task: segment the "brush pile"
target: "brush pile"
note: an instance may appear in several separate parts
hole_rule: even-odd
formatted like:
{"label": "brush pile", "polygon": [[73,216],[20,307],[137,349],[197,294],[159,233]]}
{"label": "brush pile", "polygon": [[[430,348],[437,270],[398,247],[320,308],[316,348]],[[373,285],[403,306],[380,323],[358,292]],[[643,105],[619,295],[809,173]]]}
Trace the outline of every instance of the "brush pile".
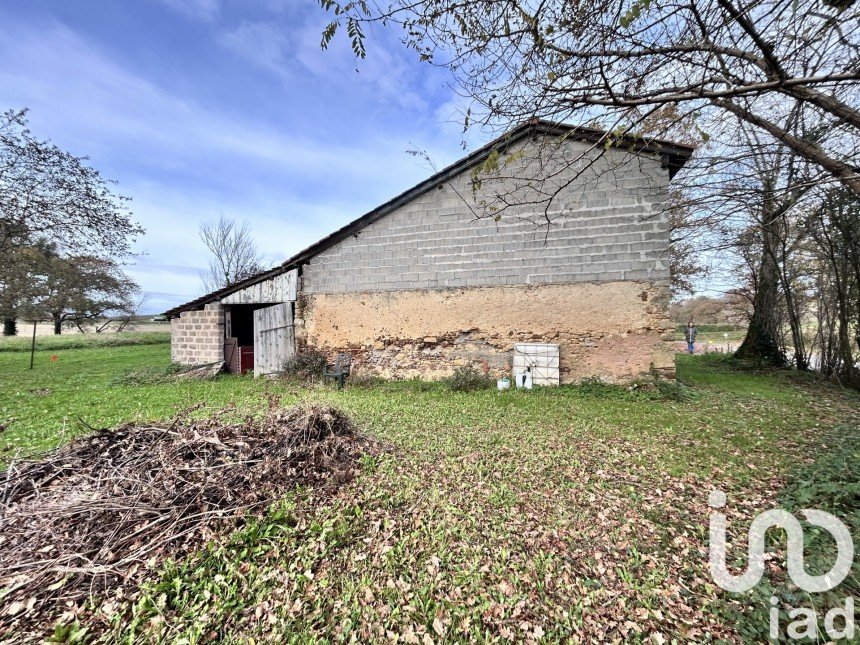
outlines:
{"label": "brush pile", "polygon": [[330,489],[353,478],[361,455],[378,451],[373,443],[360,435],[345,414],[327,407],[272,409],[262,420],[226,421],[230,410],[203,421],[179,417],[168,425],[127,425],[89,435],[33,461],[13,463],[0,476],[0,633],[43,634],[63,612],[73,611],[92,595],[101,596],[117,586],[133,584],[146,571],[146,565],[190,552],[221,532],[227,531],[250,514],[259,513],[298,484]]}

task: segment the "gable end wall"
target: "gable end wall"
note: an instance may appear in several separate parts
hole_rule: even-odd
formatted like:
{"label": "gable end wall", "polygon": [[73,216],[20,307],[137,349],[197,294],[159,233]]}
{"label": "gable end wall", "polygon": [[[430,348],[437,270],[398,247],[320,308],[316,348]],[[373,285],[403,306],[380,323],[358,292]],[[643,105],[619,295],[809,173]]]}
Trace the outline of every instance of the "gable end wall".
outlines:
{"label": "gable end wall", "polygon": [[[472,202],[468,173],[413,200],[317,256],[304,266],[297,324],[298,342],[328,351],[352,351],[358,368],[387,377],[443,377],[459,365],[473,365],[496,375],[509,373],[514,342],[557,342],[561,347],[561,370],[563,382],[596,376],[612,381],[628,380],[654,368],[672,376],[675,358],[668,343],[669,220],[663,206],[668,190],[668,172],[655,156],[634,156],[615,151],[594,161],[578,178],[572,169],[555,177],[561,189],[551,208],[549,227],[541,210],[503,213],[500,221],[476,218],[461,196]],[[488,191],[516,189],[514,179],[489,184]]]}
{"label": "gable end wall", "polygon": [[[571,181],[551,206],[549,226],[542,211],[502,213],[500,222],[478,217],[469,210],[472,196],[468,173],[422,195],[315,257],[304,269],[302,291],[306,294],[505,285],[640,280],[668,283],[669,217],[662,207],[668,191],[668,172],[655,157],[635,157],[614,151],[611,161],[599,159],[594,167],[577,179],[571,169],[556,179],[559,183]],[[505,190],[497,185],[490,185],[491,190]]]}

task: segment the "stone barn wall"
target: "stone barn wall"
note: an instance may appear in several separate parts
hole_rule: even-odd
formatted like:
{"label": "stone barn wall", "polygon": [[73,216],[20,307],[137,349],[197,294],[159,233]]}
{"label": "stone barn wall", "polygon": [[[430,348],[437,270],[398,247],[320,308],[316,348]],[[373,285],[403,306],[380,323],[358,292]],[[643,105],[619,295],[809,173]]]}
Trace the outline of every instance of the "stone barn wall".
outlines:
{"label": "stone barn wall", "polygon": [[428,378],[446,377],[456,366],[472,365],[496,375],[510,374],[514,343],[526,342],[559,343],[562,382],[570,382],[594,375],[614,382],[647,372],[653,366],[670,375],[674,364],[674,352],[663,339],[670,323],[665,319],[666,291],[647,282],[616,282],[600,284],[586,283],[579,284],[398,291],[354,294],[321,294],[308,298],[304,321],[306,336],[312,345],[331,351],[350,350],[365,371],[387,377],[407,377],[418,375]]}
{"label": "stone barn wall", "polygon": [[[304,266],[296,324],[297,342],[333,353],[347,349],[353,353],[356,369],[390,377],[440,377],[451,373],[456,366],[470,364],[498,374],[509,372],[514,342],[558,342],[563,383],[593,376],[622,382],[655,368],[670,376],[674,374],[674,353],[668,341],[672,326],[668,318],[669,217],[663,208],[670,176],[657,157],[613,151],[592,161],[586,171],[572,169],[553,174],[559,187],[548,225],[545,211],[503,212],[499,220],[477,218],[469,206],[472,191],[468,172],[424,194],[325,251]],[[491,190],[507,189],[529,172],[514,169],[510,178],[501,177]],[[569,142],[575,154],[582,154],[584,144]]]}
{"label": "stone barn wall", "polygon": [[207,304],[204,310],[196,310],[186,311],[171,320],[171,358],[173,362],[188,365],[200,365],[224,361],[224,315],[220,304]]}

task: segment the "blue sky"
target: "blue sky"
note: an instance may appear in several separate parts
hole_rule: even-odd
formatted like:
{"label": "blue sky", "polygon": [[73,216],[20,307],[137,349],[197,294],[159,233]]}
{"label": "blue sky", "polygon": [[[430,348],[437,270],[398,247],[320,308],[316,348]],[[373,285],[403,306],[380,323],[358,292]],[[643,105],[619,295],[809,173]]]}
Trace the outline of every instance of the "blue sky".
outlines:
{"label": "blue sky", "polygon": [[[158,312],[201,294],[199,274],[207,258],[197,233],[200,222],[224,216],[250,222],[266,262],[275,264],[426,177],[432,171],[404,151],[422,147],[440,167],[463,155],[457,111],[461,101],[449,87],[448,73],[420,63],[386,30],[370,34],[367,60],[357,62],[343,37],[327,51],[320,50],[320,34],[328,19],[315,0],[14,0],[0,4],[0,109],[28,107],[31,131],[74,153],[87,156],[105,176],[118,181],[118,191],[132,198],[133,212],[148,231],[136,246],[140,255],[128,270],[148,294],[146,312]],[[482,142],[480,134],[470,133],[472,147]]]}

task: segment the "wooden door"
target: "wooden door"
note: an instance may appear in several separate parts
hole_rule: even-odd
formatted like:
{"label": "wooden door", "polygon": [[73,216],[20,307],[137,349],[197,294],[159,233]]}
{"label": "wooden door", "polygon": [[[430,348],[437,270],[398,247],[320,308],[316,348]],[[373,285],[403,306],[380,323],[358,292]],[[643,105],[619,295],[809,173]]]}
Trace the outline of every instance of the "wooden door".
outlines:
{"label": "wooden door", "polygon": [[291,303],[284,303],[254,310],[254,376],[273,374],[280,372],[286,359],[294,354],[294,333]]}

